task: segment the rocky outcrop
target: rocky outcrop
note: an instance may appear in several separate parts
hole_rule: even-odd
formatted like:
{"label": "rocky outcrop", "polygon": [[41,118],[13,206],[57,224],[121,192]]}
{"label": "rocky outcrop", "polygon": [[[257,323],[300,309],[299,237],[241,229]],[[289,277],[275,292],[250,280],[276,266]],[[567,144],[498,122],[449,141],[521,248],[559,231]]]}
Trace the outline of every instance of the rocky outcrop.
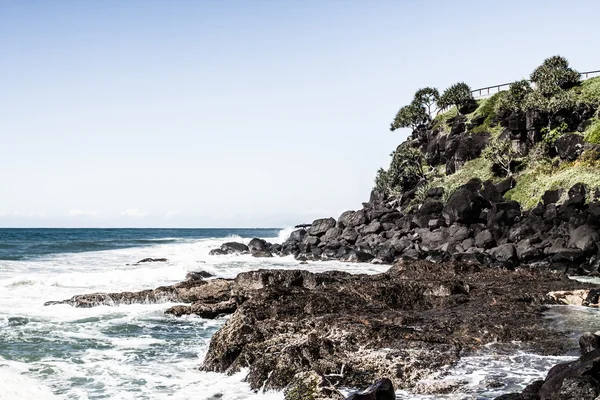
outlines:
{"label": "rocky outcrop", "polygon": [[364,203],[361,210],[343,212],[337,221],[332,218],[316,220],[308,230],[302,229],[294,231],[282,245],[272,245],[253,238],[252,255],[265,256],[260,249],[268,249],[266,255],[294,256],[299,260],[338,260],[356,262],[392,263],[404,259],[425,259],[433,261],[474,258],[485,264],[513,268],[519,266],[554,269],[580,274],[600,274],[600,201],[591,198],[583,184],[574,185],[568,192],[567,201],[557,205],[562,193],[557,190],[545,192],[542,203],[527,212],[516,201],[505,201],[501,195],[515,183],[510,178],[497,184],[473,179],[453,193],[444,205],[440,200],[444,189],[436,188],[429,190],[427,199],[418,208],[402,208],[396,203]]}
{"label": "rocky outcrop", "polygon": [[[231,373],[244,369],[248,371],[246,379],[254,389],[283,390],[293,399],[292,395],[307,392],[318,394],[315,398],[341,398],[336,387],[366,387],[381,378],[387,378],[395,387],[419,390],[421,379],[441,373],[461,357],[487,343],[523,342],[526,349],[545,353],[562,351],[564,342],[561,335],[554,331],[542,314],[546,304],[560,304],[567,294],[582,290],[580,297],[597,299],[600,292],[594,285],[571,281],[558,272],[526,270],[513,271],[482,267],[471,260],[437,264],[425,261],[403,261],[379,275],[355,275],[338,271],[316,273],[300,270],[260,270],[241,273],[234,279],[217,279],[205,280],[198,276],[178,284],[137,292],[87,294],[48,304],[68,304],[79,307],[168,301],[186,303],[169,308],[166,313],[177,316],[195,314],[207,319],[232,314],[225,324],[212,338],[202,370]],[[355,395],[355,399],[370,399],[375,392],[387,397],[391,392],[386,380],[380,382],[366,391]]]}
{"label": "rocky outcrop", "polygon": [[[257,271],[238,275],[234,292],[247,298],[222,328],[213,336],[202,370],[231,373],[248,368],[247,380],[254,389],[279,389],[294,392],[294,382],[307,383],[302,377],[315,371],[345,387],[366,387],[381,377],[388,377],[396,387],[412,388],[424,377],[439,373],[471,349],[490,342],[525,341],[534,351],[553,352],[562,347],[560,335],[549,334],[547,322],[540,315],[546,303],[553,302],[548,294],[553,288],[572,289],[590,285],[572,282],[555,273],[526,271],[514,272],[496,269],[485,269],[468,263],[436,264],[425,262],[402,262],[384,274],[370,276],[333,272],[315,274],[304,271]],[[312,380],[326,386],[322,379]]]}

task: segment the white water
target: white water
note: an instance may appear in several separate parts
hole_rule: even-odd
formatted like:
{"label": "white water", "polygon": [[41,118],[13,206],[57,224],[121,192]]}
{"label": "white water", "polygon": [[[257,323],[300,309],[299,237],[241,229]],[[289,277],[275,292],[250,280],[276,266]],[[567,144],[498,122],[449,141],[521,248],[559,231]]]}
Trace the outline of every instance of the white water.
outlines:
{"label": "white water", "polygon": [[[5,354],[5,359],[0,358],[0,400],[31,399],[216,399],[233,400],[250,399],[271,400],[284,398],[281,393],[253,393],[243,381],[244,372],[231,376],[198,371],[212,334],[224,323],[224,319],[210,321],[195,317],[176,318],[162,313],[171,304],[135,305],[78,309],[66,305],[43,307],[44,301],[65,299],[77,294],[102,291],[135,291],[181,281],[189,270],[203,270],[220,277],[233,277],[240,272],[260,268],[304,268],[314,271],[341,269],[351,272],[374,273],[385,271],[387,266],[335,262],[300,264],[291,258],[256,259],[250,256],[209,256],[208,251],[233,238],[221,239],[183,240],[178,242],[147,247],[58,255],[26,261],[0,261],[0,354]],[[443,378],[463,382],[461,393],[444,396],[420,396],[400,392],[400,399],[483,399],[521,388],[532,380],[544,376],[547,369],[560,359],[522,354],[508,356],[496,354],[491,347],[486,356],[465,358]],[[130,265],[136,261],[148,257],[166,257],[170,262]],[[487,388],[489,379],[500,381],[503,387],[492,390]],[[277,239],[284,240],[285,232]]]}

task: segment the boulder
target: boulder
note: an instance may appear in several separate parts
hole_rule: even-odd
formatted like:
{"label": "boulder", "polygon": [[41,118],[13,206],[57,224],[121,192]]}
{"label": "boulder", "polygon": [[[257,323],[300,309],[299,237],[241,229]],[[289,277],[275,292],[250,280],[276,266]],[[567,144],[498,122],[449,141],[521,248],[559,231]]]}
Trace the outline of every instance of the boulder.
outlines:
{"label": "boulder", "polygon": [[484,208],[490,205],[483,198],[472,191],[462,187],[453,193],[448,200],[442,212],[442,214],[446,221],[447,226],[458,222],[468,224],[476,221]]}
{"label": "boulder", "polygon": [[287,242],[301,242],[306,234],[307,234],[307,231],[304,229],[300,229],[293,231],[290,235],[290,236],[287,240]]}
{"label": "boulder", "polygon": [[346,211],[338,218],[338,223],[341,228],[351,227],[349,228],[357,227],[366,223],[367,223],[367,217],[363,209],[358,211]]}
{"label": "boulder", "polygon": [[557,153],[561,159],[572,161],[576,160],[580,156],[584,149],[584,139],[582,135],[576,134],[564,134],[556,140],[554,145]]}
{"label": "boulder", "polygon": [[209,278],[213,276],[212,274],[205,271],[191,271],[186,274],[186,275],[185,279],[189,281],[200,281],[205,279],[203,278]]}
{"label": "boulder", "polygon": [[222,244],[220,248],[209,251],[209,255],[218,255],[239,254],[244,254],[249,252],[248,246],[242,243],[236,242],[229,242]]}
{"label": "boulder", "polygon": [[421,245],[427,247],[430,251],[436,249],[443,245],[447,241],[448,237],[446,228],[436,229],[438,230],[431,231],[426,228],[424,229],[418,229],[417,232],[421,240]]}
{"label": "boulder", "polygon": [[495,242],[494,237],[492,233],[489,229],[485,229],[478,233],[475,237],[475,246],[479,247],[480,248],[487,249],[491,248],[495,246]]}
{"label": "boulder", "polygon": [[349,395],[346,400],[396,400],[395,392],[393,384],[390,379],[385,378],[379,380],[370,386],[366,389],[360,392],[356,392]]}
{"label": "boulder", "polygon": [[254,238],[248,243],[248,248],[250,252],[264,251],[268,251],[270,247],[268,241],[267,243],[264,239]]}
{"label": "boulder", "polygon": [[582,208],[585,204],[586,200],[587,190],[585,185],[581,183],[577,183],[569,189],[568,194],[568,200],[564,204],[565,207],[571,207],[577,209]]}
{"label": "boulder", "polygon": [[318,219],[313,222],[309,230],[309,234],[313,236],[319,236],[323,235],[330,229],[336,226],[336,221],[332,218],[321,218],[323,219]]}
{"label": "boulder", "polygon": [[350,244],[351,244],[355,243],[358,237],[358,235],[357,231],[353,228],[345,228],[340,236],[340,239],[344,240]]}
{"label": "boulder", "polygon": [[501,195],[503,195],[511,189],[516,185],[516,181],[513,177],[509,177],[496,184],[496,188]]}
{"label": "boulder", "polygon": [[168,259],[164,258],[145,258],[143,259],[138,261],[136,264],[154,262],[168,262]]}
{"label": "boulder", "polygon": [[544,206],[548,206],[550,204],[554,204],[558,202],[562,193],[562,189],[557,189],[553,190],[549,190],[545,191],[542,197],[543,202]]}
{"label": "boulder", "polygon": [[595,253],[597,250],[597,245],[600,241],[600,235],[597,227],[592,226],[588,225],[582,225],[577,228],[572,230],[569,234],[569,238],[568,245],[569,248],[576,248],[581,250],[589,254]]}
{"label": "boulder", "polygon": [[490,253],[496,260],[506,262],[504,261],[517,260],[517,252],[513,244],[504,244],[490,250]]}
{"label": "boulder", "polygon": [[369,234],[379,233],[382,229],[381,223],[377,221],[373,221],[362,229],[362,233],[366,235]]}

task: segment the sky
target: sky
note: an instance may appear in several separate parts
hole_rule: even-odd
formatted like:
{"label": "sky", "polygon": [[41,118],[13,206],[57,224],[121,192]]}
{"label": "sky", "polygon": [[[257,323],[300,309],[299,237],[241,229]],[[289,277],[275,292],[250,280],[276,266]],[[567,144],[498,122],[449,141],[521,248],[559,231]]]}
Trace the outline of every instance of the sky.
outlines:
{"label": "sky", "polygon": [[0,227],[283,227],[341,214],[344,210],[360,208],[368,198],[377,170],[388,165],[391,151],[410,134],[407,130],[390,132],[389,125],[399,107],[410,102],[416,89],[431,85],[441,90],[460,80],[475,88],[524,79],[548,56],[562,54],[580,71],[600,69],[597,21],[600,5],[597,0],[581,1],[460,1],[425,0],[367,1],[339,0],[300,1],[62,0],[0,0]]}

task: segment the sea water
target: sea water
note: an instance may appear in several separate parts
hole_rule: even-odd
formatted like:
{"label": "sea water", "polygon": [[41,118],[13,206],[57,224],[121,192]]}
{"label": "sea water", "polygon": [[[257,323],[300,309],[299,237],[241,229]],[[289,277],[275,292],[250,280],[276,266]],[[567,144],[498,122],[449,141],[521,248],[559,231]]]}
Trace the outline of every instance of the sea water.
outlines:
{"label": "sea water", "polygon": [[[334,262],[313,262],[301,266],[292,257],[260,259],[249,256],[208,256],[209,251],[228,241],[248,242],[252,237],[261,237],[273,242],[282,242],[292,230],[268,229],[0,229],[0,399],[224,399],[283,399],[281,392],[255,393],[243,382],[244,371],[231,376],[199,371],[211,337],[227,319],[206,320],[195,316],[175,317],[163,313],[171,304],[138,304],[84,309],[63,305],[43,307],[45,301],[67,299],[74,295],[95,292],[137,291],[182,281],[187,272],[202,270],[219,277],[231,278],[242,272],[260,268],[305,269],[313,271],[342,270],[354,273],[378,273],[387,270],[388,266]],[[526,353],[504,354],[489,346],[480,355],[464,358],[441,379],[461,383],[459,391],[443,396],[426,396],[400,392],[399,399],[489,399],[506,392],[518,390],[531,381],[543,377],[551,365],[571,357],[543,357]],[[564,315],[552,314],[556,321],[568,321],[579,314],[593,329],[597,318],[595,310],[572,309]],[[169,262],[135,263],[143,258],[167,258]],[[491,390],[489,381],[496,382]]]}

